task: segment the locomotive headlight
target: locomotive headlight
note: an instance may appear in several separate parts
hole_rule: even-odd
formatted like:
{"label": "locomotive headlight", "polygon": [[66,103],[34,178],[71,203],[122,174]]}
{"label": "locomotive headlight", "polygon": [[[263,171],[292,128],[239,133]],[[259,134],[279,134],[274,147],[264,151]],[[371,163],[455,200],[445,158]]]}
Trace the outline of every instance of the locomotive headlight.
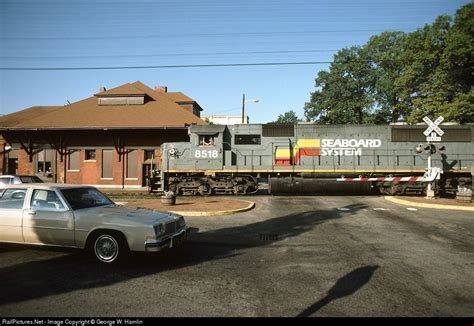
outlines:
{"label": "locomotive headlight", "polygon": [[423,144],[418,144],[415,148],[415,152],[418,153],[422,153],[423,151]]}

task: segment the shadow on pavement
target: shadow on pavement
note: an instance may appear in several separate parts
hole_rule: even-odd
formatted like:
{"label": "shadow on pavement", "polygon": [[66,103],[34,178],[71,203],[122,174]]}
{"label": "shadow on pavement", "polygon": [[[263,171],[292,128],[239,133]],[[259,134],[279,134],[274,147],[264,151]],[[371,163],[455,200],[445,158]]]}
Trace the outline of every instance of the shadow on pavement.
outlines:
{"label": "shadow on pavement", "polygon": [[315,313],[328,304],[337,299],[345,297],[353,294],[369,282],[372,277],[374,273],[380,266],[374,265],[366,265],[368,266],[361,267],[354,270],[340,278],[330,290],[328,291],[326,296],[317,302],[300,313],[297,317],[308,317]]}
{"label": "shadow on pavement", "polygon": [[[310,231],[326,221],[348,217],[356,211],[366,208],[366,205],[356,204],[347,206],[352,211],[322,210],[315,210],[292,214],[245,225],[206,231],[190,233],[187,240],[181,247],[155,254],[133,254],[127,263],[115,266],[109,266],[97,263],[94,258],[81,251],[54,258],[32,261],[5,267],[0,269],[0,305],[29,300],[81,290],[108,286],[132,279],[156,274],[163,271],[174,270],[189,266],[194,266],[208,261],[227,258],[242,254],[235,251],[265,246]],[[355,291],[366,283],[375,269],[371,267],[366,267],[354,271],[340,279],[324,300],[330,301]],[[277,234],[275,238],[266,238],[266,242],[262,240],[261,234]],[[308,308],[306,314],[319,309],[320,302],[313,307]],[[1,247],[0,253],[8,253],[8,247]],[[39,250],[49,251],[49,249],[38,249]]]}

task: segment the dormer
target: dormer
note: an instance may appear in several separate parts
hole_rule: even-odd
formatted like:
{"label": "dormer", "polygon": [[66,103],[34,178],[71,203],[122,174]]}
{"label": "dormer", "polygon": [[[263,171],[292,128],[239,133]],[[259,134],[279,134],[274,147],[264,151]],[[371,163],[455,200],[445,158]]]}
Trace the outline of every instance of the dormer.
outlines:
{"label": "dormer", "polygon": [[168,92],[166,86],[157,86],[159,87],[155,87],[155,90],[165,95],[183,108],[187,110],[189,112],[194,114],[195,116],[200,117],[200,112],[203,111],[203,110],[196,101],[181,92]]}
{"label": "dormer", "polygon": [[102,106],[106,106],[111,105],[111,106],[124,105],[142,105],[151,99],[147,94],[139,91],[134,87],[128,84],[123,87],[116,88],[108,91],[103,87],[99,88],[99,93],[95,94],[98,100],[98,105]]}

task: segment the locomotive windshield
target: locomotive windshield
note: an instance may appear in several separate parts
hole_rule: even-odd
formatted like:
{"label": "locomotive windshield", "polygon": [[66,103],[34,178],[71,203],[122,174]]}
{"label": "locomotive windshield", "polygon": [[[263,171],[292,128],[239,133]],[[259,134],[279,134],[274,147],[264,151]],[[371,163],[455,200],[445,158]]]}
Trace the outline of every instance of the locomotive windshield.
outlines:
{"label": "locomotive windshield", "polygon": [[215,139],[217,138],[217,134],[215,135],[200,135],[199,138],[199,146],[214,146],[215,144]]}

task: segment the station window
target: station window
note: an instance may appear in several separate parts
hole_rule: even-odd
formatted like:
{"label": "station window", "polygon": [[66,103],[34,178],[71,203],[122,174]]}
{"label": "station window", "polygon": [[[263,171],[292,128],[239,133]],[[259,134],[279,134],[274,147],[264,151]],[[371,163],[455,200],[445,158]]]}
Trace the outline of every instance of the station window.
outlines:
{"label": "station window", "polygon": [[40,174],[42,173],[46,174],[51,173],[51,169],[53,158],[53,150],[44,150],[40,152],[39,151],[37,158],[37,168],[35,172]]}
{"label": "station window", "polygon": [[113,178],[113,173],[112,175],[113,170],[112,165],[112,159],[113,151],[111,150],[103,150],[102,153],[102,172],[101,176],[102,178],[111,179]]}
{"label": "station window", "polygon": [[199,146],[214,146],[215,144],[215,140],[217,139],[217,135],[199,135]]}
{"label": "station window", "polygon": [[79,150],[74,150],[71,154],[70,152],[68,163],[68,171],[79,171],[79,160],[80,154]]}
{"label": "station window", "polygon": [[155,159],[154,150],[144,150],[144,161]]}
{"label": "station window", "polygon": [[261,136],[259,135],[235,135],[235,144],[238,145],[260,145],[261,143]]}
{"label": "station window", "polygon": [[138,176],[137,172],[138,162],[138,152],[137,150],[133,150],[128,153],[126,157],[127,159],[127,173],[126,177],[129,178],[137,178]]}

